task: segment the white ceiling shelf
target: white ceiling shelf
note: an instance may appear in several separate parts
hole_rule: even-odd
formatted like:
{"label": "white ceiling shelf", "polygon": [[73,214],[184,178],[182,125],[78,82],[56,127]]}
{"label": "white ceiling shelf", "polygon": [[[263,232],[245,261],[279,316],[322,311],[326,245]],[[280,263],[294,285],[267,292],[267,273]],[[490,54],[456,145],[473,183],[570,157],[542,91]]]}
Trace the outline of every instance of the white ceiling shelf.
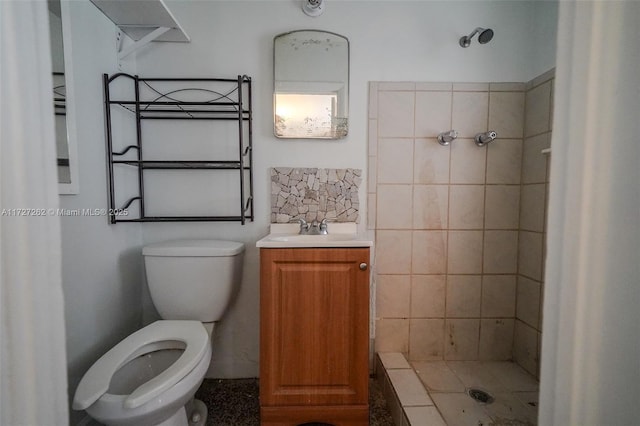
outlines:
{"label": "white ceiling shelf", "polygon": [[152,41],[161,42],[190,42],[190,38],[182,28],[162,0],[90,0],[93,4],[107,16],[124,33],[135,42],[118,52],[121,59]]}

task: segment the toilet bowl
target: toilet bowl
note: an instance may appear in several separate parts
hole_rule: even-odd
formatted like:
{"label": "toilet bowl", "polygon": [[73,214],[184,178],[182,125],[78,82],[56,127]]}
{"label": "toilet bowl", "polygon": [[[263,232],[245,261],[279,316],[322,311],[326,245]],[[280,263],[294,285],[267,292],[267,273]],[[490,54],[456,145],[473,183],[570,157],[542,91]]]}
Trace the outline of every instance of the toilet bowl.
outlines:
{"label": "toilet bowl", "polygon": [[201,420],[190,424],[204,424],[207,411],[187,413],[185,406],[192,398],[202,382],[211,358],[211,347],[208,334],[200,321],[182,321],[160,320],[130,335],[101,357],[86,373],[78,386],[72,406],[77,410],[86,409],[90,416],[108,426],[126,426],[130,425],[145,426],[188,426],[188,419]]}

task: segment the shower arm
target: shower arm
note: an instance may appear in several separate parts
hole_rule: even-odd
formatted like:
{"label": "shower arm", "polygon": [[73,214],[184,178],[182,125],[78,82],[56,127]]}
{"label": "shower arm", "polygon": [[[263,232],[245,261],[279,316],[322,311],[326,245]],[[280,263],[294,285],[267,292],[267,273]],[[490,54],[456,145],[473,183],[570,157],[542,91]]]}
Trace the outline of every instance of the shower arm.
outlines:
{"label": "shower arm", "polygon": [[485,30],[481,27],[477,27],[474,31],[467,36],[466,36],[468,40],[470,40],[478,33],[483,30]]}

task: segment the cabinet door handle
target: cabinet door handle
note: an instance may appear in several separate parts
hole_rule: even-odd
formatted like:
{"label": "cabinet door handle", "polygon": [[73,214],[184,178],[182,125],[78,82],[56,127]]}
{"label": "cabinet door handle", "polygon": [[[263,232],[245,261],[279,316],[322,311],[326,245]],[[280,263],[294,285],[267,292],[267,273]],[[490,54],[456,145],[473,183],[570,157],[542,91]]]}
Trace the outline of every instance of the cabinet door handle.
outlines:
{"label": "cabinet door handle", "polygon": [[367,264],[367,263],[362,262],[364,263],[360,263],[359,268],[364,271],[365,270],[366,270],[368,265]]}

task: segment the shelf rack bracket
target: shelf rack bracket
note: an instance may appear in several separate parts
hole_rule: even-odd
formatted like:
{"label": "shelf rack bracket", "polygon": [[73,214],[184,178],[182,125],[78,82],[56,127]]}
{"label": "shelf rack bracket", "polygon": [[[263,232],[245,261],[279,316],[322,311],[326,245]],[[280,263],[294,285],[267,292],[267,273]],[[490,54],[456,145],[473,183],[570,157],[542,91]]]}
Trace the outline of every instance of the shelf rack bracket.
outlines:
{"label": "shelf rack bracket", "polygon": [[120,49],[118,53],[118,58],[120,61],[135,51],[143,47],[149,43],[155,40],[162,35],[172,29],[169,27],[158,27],[145,36],[126,47]]}

